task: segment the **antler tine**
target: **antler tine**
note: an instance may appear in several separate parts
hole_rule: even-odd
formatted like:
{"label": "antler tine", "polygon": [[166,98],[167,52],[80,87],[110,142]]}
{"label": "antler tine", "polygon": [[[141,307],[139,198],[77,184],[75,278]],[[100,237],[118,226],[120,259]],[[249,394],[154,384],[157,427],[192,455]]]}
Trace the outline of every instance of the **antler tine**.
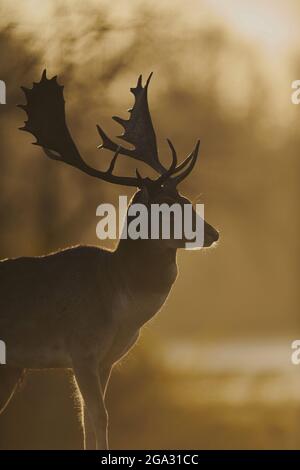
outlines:
{"label": "antler tine", "polygon": [[137,187],[141,188],[144,184],[142,178],[121,176],[113,175],[113,171],[115,166],[116,160],[120,152],[119,147],[113,157],[109,166],[108,170],[104,172],[96,169],[90,166],[83,162],[83,165],[72,165],[75,166],[87,174],[94,177],[99,178],[108,182],[126,186]]}
{"label": "antler tine", "polygon": [[157,182],[160,184],[161,184],[169,178],[174,172],[176,168],[177,164],[177,154],[175,149],[172,143],[168,138],[167,140],[168,144],[171,150],[172,156],[172,161],[170,167],[158,178]]}
{"label": "antler tine", "polygon": [[[177,167],[173,173],[174,176],[171,176],[170,179],[175,186],[185,179],[192,170],[193,169],[198,158],[200,145],[200,140],[198,140],[194,149],[186,159]],[[186,169],[179,174],[177,175],[175,174],[183,168],[185,168]]]}
{"label": "antler tine", "polygon": [[110,139],[99,125],[96,125],[97,130],[102,140],[102,144],[98,145],[97,148],[99,149],[103,149],[101,148],[115,152],[119,149],[119,153],[123,155],[129,156],[135,158],[136,158],[133,154],[134,150],[128,149],[114,142]]}
{"label": "antler tine", "polygon": [[175,170],[177,165],[178,158],[177,160],[177,154],[175,149],[171,141],[172,140],[167,139],[167,141],[172,153],[172,162],[167,172],[170,176]]}
{"label": "antler tine", "polygon": [[108,173],[112,174],[112,173],[114,169],[117,158],[120,152],[120,147],[118,147],[118,148],[114,155],[112,159],[109,167],[107,171]]}
{"label": "antler tine", "polygon": [[185,167],[189,164],[193,157],[193,150],[178,166],[174,169],[173,174],[174,176]]}

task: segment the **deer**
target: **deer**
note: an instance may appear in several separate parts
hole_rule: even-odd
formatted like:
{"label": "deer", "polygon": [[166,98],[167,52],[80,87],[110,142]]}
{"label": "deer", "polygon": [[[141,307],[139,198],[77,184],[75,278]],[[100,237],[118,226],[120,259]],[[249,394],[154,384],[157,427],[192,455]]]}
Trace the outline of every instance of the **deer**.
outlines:
{"label": "deer", "polygon": [[[46,255],[3,259],[0,263],[0,338],[5,341],[7,353],[7,363],[0,366],[0,411],[4,411],[23,379],[27,371],[59,368],[72,370],[82,409],[83,449],[108,450],[108,414],[105,403],[106,392],[112,369],[128,352],[138,340],[141,328],[163,307],[178,275],[177,261],[177,250],[185,247],[184,234],[181,239],[169,239],[139,239],[121,238],[114,251],[95,246],[80,245],[64,248]],[[91,177],[122,186],[134,188],[135,192],[128,207],[135,203],[142,203],[148,207],[155,203],[192,205],[192,201],[180,194],[177,187],[191,172],[197,162],[199,151],[199,140],[193,151],[179,164],[176,151],[171,141],[167,140],[172,159],[168,167],[162,164],[158,151],[156,137],[149,109],[147,92],[152,73],[144,86],[140,75],[136,87],[129,89],[135,97],[128,121],[114,115],[113,120],[122,125],[124,131],[121,137],[131,148],[121,145],[110,139],[99,125],[97,129],[102,141],[98,148],[111,151],[113,155],[108,169],[103,171],[90,166],[82,157],[70,133],[66,120],[63,86],[58,83],[57,76],[49,79],[44,70],[39,82],[34,82],[32,88],[21,87],[26,97],[26,104],[18,105],[27,113],[27,119],[20,129],[30,133],[37,139],[34,144],[40,146],[47,157],[55,161],[64,162]],[[118,155],[123,155],[144,163],[157,174],[156,178],[144,177],[136,170],[134,176],[115,175],[114,169]],[[203,248],[210,247],[218,241],[219,232],[204,220],[204,237]]]}

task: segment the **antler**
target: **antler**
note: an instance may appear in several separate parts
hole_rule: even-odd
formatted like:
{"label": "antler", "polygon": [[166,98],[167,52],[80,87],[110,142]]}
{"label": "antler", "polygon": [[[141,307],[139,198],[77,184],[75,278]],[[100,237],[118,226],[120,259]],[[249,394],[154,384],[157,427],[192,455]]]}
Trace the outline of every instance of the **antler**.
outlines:
{"label": "antler", "polygon": [[[114,117],[124,128],[124,134],[120,137],[133,145],[135,149],[128,149],[111,141],[99,126],[97,127],[103,141],[101,147],[115,152],[107,171],[101,171],[90,166],[82,158],[73,140],[66,123],[65,110],[65,103],[63,95],[63,86],[58,84],[55,76],[49,80],[44,69],[40,82],[34,83],[32,89],[21,87],[25,94],[27,101],[26,105],[18,105],[27,112],[28,119],[20,129],[33,134],[37,140],[33,143],[42,147],[46,155],[51,159],[64,162],[76,168],[89,175],[109,182],[127,186],[140,187],[151,184],[159,186],[169,179],[175,184],[183,180],[192,169],[198,156],[199,142],[193,152],[178,166],[176,152],[172,143],[168,140],[172,155],[172,161],[168,170],[160,163],[157,150],[156,138],[151,119],[147,99],[147,90],[152,74],[148,78],[145,87],[142,87],[142,79],[140,75],[136,88],[130,89],[135,97],[135,101],[129,121]],[[126,155],[146,163],[162,175],[154,181],[149,178],[142,178],[136,171],[136,177],[112,175],[118,154]]]}
{"label": "antler", "polygon": [[101,127],[97,125],[98,131],[103,143],[97,147],[115,151],[119,148],[119,153],[128,156],[145,163],[161,174],[165,173],[166,169],[159,160],[156,137],[151,118],[149,109],[147,96],[148,88],[152,75],[152,72],[148,78],[144,87],[142,85],[142,75],[139,76],[136,88],[131,88],[130,90],[134,96],[134,106],[129,110],[130,116],[128,120],[115,116],[112,118],[124,128],[124,133],[118,137],[130,144],[134,146],[134,149],[130,149],[120,146],[111,140],[105,133]]}
{"label": "antler", "polygon": [[[181,181],[190,173],[196,162],[198,156],[199,146],[199,141],[195,148],[177,168],[177,155],[172,143],[168,138],[167,141],[172,153],[172,163],[168,170],[160,162],[157,149],[156,137],[149,110],[147,96],[148,86],[152,76],[152,72],[148,78],[144,87],[142,85],[142,75],[139,76],[136,88],[129,89],[134,94],[135,101],[133,107],[128,110],[130,113],[130,118],[126,120],[116,116],[112,116],[114,120],[124,127],[124,133],[118,137],[133,145],[135,149],[130,149],[120,146],[109,138],[100,126],[97,125],[98,132],[103,142],[97,147],[113,151],[119,150],[119,154],[129,156],[137,160],[142,161],[160,173],[161,177],[155,183],[161,184],[173,175],[172,180],[175,185]],[[150,184],[155,182],[148,178],[147,180]],[[181,174],[175,175],[184,169]]]}
{"label": "antler", "polygon": [[20,129],[28,132],[34,135],[37,140],[33,144],[43,147],[45,154],[52,159],[64,162],[79,169],[88,175],[102,179],[109,182],[128,186],[139,187],[142,182],[135,177],[117,176],[112,174],[119,151],[119,147],[116,148],[115,154],[107,171],[100,171],[88,165],[82,158],[73,140],[66,123],[65,114],[65,103],[63,95],[63,87],[58,84],[56,80],[56,76],[51,79],[47,79],[46,74],[46,70],[44,70],[40,82],[34,83],[32,89],[22,87],[27,100],[27,105],[18,105],[28,114],[28,119]]}
{"label": "antler", "polygon": [[171,183],[175,186],[176,186],[187,177],[194,167],[198,158],[200,145],[200,140],[198,140],[194,149],[179,166],[176,167],[169,179]]}

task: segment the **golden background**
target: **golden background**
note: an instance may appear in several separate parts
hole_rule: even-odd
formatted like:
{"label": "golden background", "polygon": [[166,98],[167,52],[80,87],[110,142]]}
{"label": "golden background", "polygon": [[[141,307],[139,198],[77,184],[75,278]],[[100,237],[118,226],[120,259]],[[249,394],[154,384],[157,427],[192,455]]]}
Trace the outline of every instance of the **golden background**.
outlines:
{"label": "golden background", "polygon": [[[120,134],[120,127],[110,119],[112,115],[125,116],[133,100],[128,88],[135,85],[138,74],[154,72],[149,95],[150,106],[163,160],[169,158],[165,137],[171,138],[183,159],[192,149],[197,138],[201,138],[201,153],[197,167],[182,185],[182,192],[205,205],[206,220],[220,230],[221,238],[217,248],[204,252],[179,252],[180,276],[163,311],[145,328],[137,346],[114,372],[108,394],[111,448],[124,449],[300,448],[298,425],[300,413],[300,368],[291,364],[291,342],[300,335],[298,286],[299,226],[298,222],[300,123],[300,108],[291,103],[291,82],[300,78],[300,3],[295,0],[189,0],[185,2],[176,0],[52,1],[29,0],[25,2],[0,0],[0,78],[7,84],[7,105],[0,105],[0,151],[1,215],[0,252],[1,258],[41,254],[77,243],[99,244],[95,232],[97,206],[103,201],[116,203],[124,188],[92,180],[73,169],[46,159],[40,149],[31,145],[32,137],[17,130],[26,115],[14,105],[25,102],[19,87],[39,80],[42,71],[46,66],[49,76],[57,74],[64,85],[68,121],[74,138],[86,159],[101,168],[107,167],[109,155],[96,149],[100,142],[95,125],[99,122],[110,135]],[[69,377],[63,372],[31,373],[0,420],[0,448],[79,448],[81,444],[80,426],[70,398],[73,393]],[[125,158],[118,165],[119,173],[133,171],[136,163]]]}

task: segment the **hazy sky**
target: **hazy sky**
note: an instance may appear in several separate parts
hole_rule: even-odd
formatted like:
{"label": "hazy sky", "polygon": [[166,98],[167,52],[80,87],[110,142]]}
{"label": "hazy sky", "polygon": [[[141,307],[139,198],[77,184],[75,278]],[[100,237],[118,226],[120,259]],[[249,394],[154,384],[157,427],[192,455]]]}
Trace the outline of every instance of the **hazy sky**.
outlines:
{"label": "hazy sky", "polygon": [[213,8],[215,13],[247,39],[255,42],[264,48],[266,53],[285,53],[297,46],[299,38],[299,23],[300,25],[299,15],[300,11],[299,4],[293,0],[244,0],[240,1],[234,0],[205,0],[205,3],[209,5]]}
{"label": "hazy sky", "polygon": [[[1,0],[0,13],[0,23],[11,21],[15,22],[20,30],[28,31],[38,38],[37,45],[45,48],[48,60],[62,52],[60,46],[64,36],[68,36],[68,31],[78,31],[79,36],[87,32],[81,33],[82,27],[83,7],[85,12],[90,10],[93,15],[95,10],[101,13],[101,5],[108,12],[111,21],[117,30],[118,24],[127,25],[130,20],[134,22],[136,13],[140,7],[159,13],[165,18],[170,18],[170,34],[185,38],[190,29],[208,29],[216,25],[222,25],[229,33],[233,42],[246,42],[257,58],[257,65],[264,76],[277,107],[279,117],[285,107],[285,123],[289,113],[292,119],[294,110],[290,105],[289,93],[292,81],[300,78],[295,76],[292,67],[294,63],[293,57],[300,45],[299,34],[300,0],[188,0],[184,2],[180,0],[114,0],[86,0],[84,4],[77,0],[28,0],[21,2],[6,0]],[[248,81],[238,66],[242,64],[242,58],[231,65],[230,58],[226,58],[226,65],[231,87],[232,75],[230,69],[234,66],[240,84]],[[62,22],[58,27],[60,19],[54,13],[56,5],[63,5]],[[243,89],[235,87],[234,96],[236,99]],[[226,69],[221,85],[226,86]],[[230,90],[225,90],[225,95],[229,95]]]}
{"label": "hazy sky", "polygon": [[[203,18],[207,21],[209,16],[211,21],[218,21],[227,24],[230,30],[241,34],[247,40],[256,43],[268,54],[282,54],[296,47],[300,35],[299,30],[299,22],[300,6],[298,0],[188,0],[184,2],[180,0],[117,0],[113,2],[106,0],[86,0],[86,5],[109,6],[114,17],[134,16],[135,10],[142,5],[146,5],[151,11],[151,8],[180,13],[178,17],[182,23],[188,22],[194,27],[201,25]],[[9,0],[1,0],[2,5],[11,12],[11,17],[18,16],[29,26],[50,20],[53,7],[57,2],[50,0],[26,0],[26,2],[13,2]],[[63,0],[62,5],[70,5],[70,16],[76,14],[76,5],[82,3],[75,0]]]}

